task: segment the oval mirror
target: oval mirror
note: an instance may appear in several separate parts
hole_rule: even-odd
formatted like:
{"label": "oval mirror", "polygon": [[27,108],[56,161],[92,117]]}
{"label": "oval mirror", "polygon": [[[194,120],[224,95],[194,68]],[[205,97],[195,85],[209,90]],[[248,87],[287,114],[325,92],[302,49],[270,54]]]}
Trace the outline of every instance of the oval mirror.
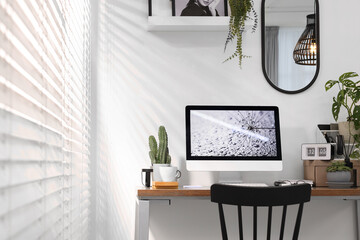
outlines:
{"label": "oval mirror", "polygon": [[261,11],[261,26],[262,48],[262,67],[264,75],[270,85],[279,91],[290,94],[302,92],[310,87],[316,79],[319,71],[320,59],[319,22],[319,5],[318,0],[262,0]]}

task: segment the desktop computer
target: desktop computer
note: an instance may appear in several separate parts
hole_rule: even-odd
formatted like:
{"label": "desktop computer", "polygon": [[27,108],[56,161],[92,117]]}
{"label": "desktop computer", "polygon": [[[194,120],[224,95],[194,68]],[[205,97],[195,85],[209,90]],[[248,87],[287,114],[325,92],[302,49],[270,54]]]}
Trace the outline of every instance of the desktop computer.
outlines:
{"label": "desktop computer", "polygon": [[194,171],[282,171],[282,165],[279,114],[278,107],[272,106],[209,106],[191,105],[186,107],[186,162],[187,170]]}

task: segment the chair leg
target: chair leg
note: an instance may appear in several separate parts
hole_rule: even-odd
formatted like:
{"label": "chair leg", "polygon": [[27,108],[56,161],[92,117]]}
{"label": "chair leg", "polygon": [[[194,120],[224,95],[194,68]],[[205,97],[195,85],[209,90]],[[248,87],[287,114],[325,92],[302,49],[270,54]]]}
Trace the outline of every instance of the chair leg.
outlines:
{"label": "chair leg", "polygon": [[299,206],[296,222],[294,231],[293,236],[293,240],[297,240],[298,239],[300,227],[301,221],[302,216],[303,208],[304,203],[300,203]]}
{"label": "chair leg", "polygon": [[271,231],[272,215],[272,207],[271,205],[268,209],[268,219],[267,234],[267,240],[270,240],[271,236]]}
{"label": "chair leg", "polygon": [[242,210],[240,204],[238,207],[238,216],[239,232],[239,236],[240,240],[244,240],[243,236],[243,232],[242,219]]}
{"label": "chair leg", "polygon": [[220,220],[221,228],[222,236],[223,240],[228,240],[226,227],[224,213],[222,204],[219,203],[218,205],[219,209]]}
{"label": "chair leg", "polygon": [[286,218],[287,206],[285,206],[287,205],[283,206],[283,211],[282,215],[281,226],[279,240],[283,240],[284,233],[285,223]]}
{"label": "chair leg", "polygon": [[256,240],[257,240],[257,206],[254,206],[253,209],[253,239]]}

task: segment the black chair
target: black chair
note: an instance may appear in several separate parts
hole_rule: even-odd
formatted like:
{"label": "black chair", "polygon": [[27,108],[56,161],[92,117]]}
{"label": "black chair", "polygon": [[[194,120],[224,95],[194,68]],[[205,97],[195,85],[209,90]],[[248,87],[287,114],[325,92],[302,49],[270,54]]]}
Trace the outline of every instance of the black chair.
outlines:
{"label": "black chair", "polygon": [[254,187],[219,184],[213,184],[211,187],[211,201],[218,203],[222,236],[223,240],[227,240],[228,239],[223,208],[223,204],[232,205],[238,205],[238,219],[240,240],[244,240],[243,233],[242,206],[248,206],[253,207],[253,239],[257,240],[257,207],[268,207],[267,239],[270,240],[271,233],[272,213],[272,206],[283,206],[283,209],[281,223],[281,227],[279,235],[279,239],[282,240],[284,236],[285,222],[286,220],[287,206],[297,204],[299,205],[297,216],[293,233],[293,240],[297,240],[298,238],[304,202],[310,202],[311,192],[311,186],[308,184],[303,184],[287,186],[273,187]]}

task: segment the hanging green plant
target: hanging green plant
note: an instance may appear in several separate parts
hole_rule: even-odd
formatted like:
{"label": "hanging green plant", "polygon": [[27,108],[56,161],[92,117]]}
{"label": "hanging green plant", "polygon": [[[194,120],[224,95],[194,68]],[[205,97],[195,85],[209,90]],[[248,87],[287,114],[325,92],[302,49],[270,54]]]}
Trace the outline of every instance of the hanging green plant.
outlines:
{"label": "hanging green plant", "polygon": [[236,48],[234,53],[223,62],[225,62],[232,59],[236,57],[239,59],[239,63],[240,69],[242,62],[243,58],[249,58],[249,56],[244,55],[242,45],[243,35],[245,28],[245,21],[249,19],[253,20],[252,31],[253,33],[257,29],[258,21],[258,16],[254,8],[254,4],[253,0],[229,0],[229,4],[231,12],[229,24],[229,29],[227,38],[225,43],[225,47],[224,52],[229,42],[232,42],[236,37]]}

